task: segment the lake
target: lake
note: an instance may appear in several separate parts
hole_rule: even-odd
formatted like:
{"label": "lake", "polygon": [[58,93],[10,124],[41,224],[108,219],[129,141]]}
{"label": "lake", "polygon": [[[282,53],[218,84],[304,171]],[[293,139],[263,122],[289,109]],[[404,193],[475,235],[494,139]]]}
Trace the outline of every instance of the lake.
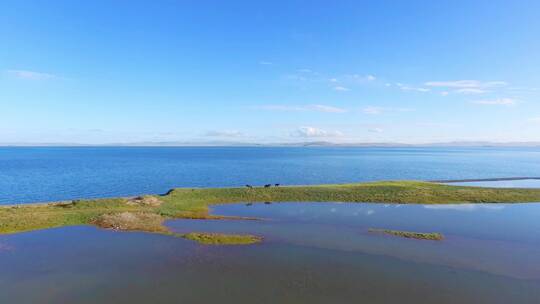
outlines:
{"label": "lake", "polygon": [[[242,204],[213,206],[213,214],[261,217],[261,221],[232,221],[174,220],[166,224],[174,231],[254,233],[265,238],[263,243],[249,246],[204,246],[184,239],[144,233],[107,231],[88,226],[68,227],[0,236],[0,303],[214,303],[443,303],[534,304],[540,299],[540,220],[540,204],[404,205],[357,203],[260,203],[249,206]],[[369,233],[368,228],[382,228],[444,233],[444,241],[415,240]]]}
{"label": "lake", "polygon": [[[0,303],[213,303],[416,303],[491,303],[539,303],[540,292],[540,203],[506,204],[414,205],[361,203],[316,203],[273,202],[250,204],[213,205],[212,214],[253,217],[261,220],[171,220],[165,224],[176,233],[199,232],[248,233],[264,237],[263,243],[246,246],[205,246],[185,239],[146,233],[109,231],[90,226],[65,227],[0,236]],[[540,176],[540,148],[272,148],[222,147],[198,148],[41,147],[37,148],[0,148],[0,204],[137,195],[143,193],[162,193],[174,187],[216,187],[279,183],[287,185],[354,182],[397,179],[448,180],[530,176]],[[408,239],[368,232],[370,228],[443,233],[444,241]],[[518,187],[540,187],[539,180],[460,182],[468,186]]]}
{"label": "lake", "polygon": [[404,179],[435,180],[528,176],[540,176],[540,148],[376,148],[300,147],[2,147],[0,151],[0,204],[56,201],[83,198],[130,196],[145,193],[163,193],[174,187],[210,187],[241,186],[248,184],[280,183],[290,185],[332,183],[345,183],[367,181]]}

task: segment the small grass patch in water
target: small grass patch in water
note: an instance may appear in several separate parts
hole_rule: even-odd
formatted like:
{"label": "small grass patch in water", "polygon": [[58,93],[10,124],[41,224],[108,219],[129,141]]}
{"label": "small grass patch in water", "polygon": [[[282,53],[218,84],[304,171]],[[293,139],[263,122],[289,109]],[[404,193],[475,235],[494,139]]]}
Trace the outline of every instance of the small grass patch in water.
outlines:
{"label": "small grass patch in water", "polygon": [[251,235],[228,234],[216,233],[207,233],[193,232],[182,235],[183,238],[195,241],[201,244],[208,245],[245,245],[258,243],[262,241],[262,237]]}
{"label": "small grass patch in water", "polygon": [[176,213],[174,216],[175,219],[182,219],[205,220],[263,220],[260,218],[253,217],[233,216],[210,215],[207,211],[197,211],[193,212],[189,211],[183,211]]}
{"label": "small grass patch in water", "polygon": [[377,233],[384,234],[401,237],[421,240],[425,240],[440,241],[444,239],[443,235],[439,233],[430,233],[416,232],[404,231],[385,229],[381,229],[371,228],[367,230],[372,233]]}

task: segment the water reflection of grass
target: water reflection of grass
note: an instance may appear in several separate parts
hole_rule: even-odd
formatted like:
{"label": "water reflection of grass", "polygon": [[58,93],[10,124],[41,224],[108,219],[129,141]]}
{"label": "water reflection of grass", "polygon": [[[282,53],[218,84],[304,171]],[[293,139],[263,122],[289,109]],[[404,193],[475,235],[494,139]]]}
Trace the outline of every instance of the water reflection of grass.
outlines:
{"label": "water reflection of grass", "polygon": [[385,229],[379,229],[371,228],[367,231],[374,233],[379,233],[384,234],[401,237],[405,238],[409,238],[421,240],[430,240],[439,241],[444,239],[443,235],[439,233],[430,233],[416,232],[404,231]]}
{"label": "water reflection of grass", "polygon": [[164,220],[180,218],[203,219],[229,219],[225,217],[209,215],[209,206],[217,204],[249,202],[295,201],[302,202],[370,202],[393,203],[447,204],[468,203],[507,203],[540,201],[540,189],[477,188],[445,185],[425,182],[405,181],[381,182],[335,185],[241,188],[181,188],[172,190],[161,196],[147,196],[136,198],[121,198],[90,200],[82,200],[60,203],[20,205],[0,207],[0,234],[12,233],[63,226],[90,224],[113,229],[168,233],[167,228],[161,224]]}

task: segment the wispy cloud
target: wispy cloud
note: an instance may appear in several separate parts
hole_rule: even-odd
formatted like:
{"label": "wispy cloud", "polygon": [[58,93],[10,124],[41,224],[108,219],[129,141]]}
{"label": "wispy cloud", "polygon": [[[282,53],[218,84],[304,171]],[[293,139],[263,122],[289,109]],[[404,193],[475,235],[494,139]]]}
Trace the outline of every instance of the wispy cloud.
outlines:
{"label": "wispy cloud", "polygon": [[343,113],[348,111],[345,109],[331,106],[323,105],[312,105],[308,108],[316,111],[330,113]]}
{"label": "wispy cloud", "polygon": [[342,92],[346,91],[350,91],[350,89],[343,86],[335,86],[333,89],[336,91],[342,91]]}
{"label": "wispy cloud", "polygon": [[472,101],[472,103],[482,105],[498,105],[509,106],[513,106],[517,104],[517,102],[515,99],[509,98],[498,98],[500,99],[484,100],[480,100]]}
{"label": "wispy cloud", "polygon": [[342,78],[346,78],[345,79],[357,82],[369,82],[377,80],[375,79],[377,78],[373,75],[369,74],[365,75],[353,74],[351,75],[346,75]]}
{"label": "wispy cloud", "polygon": [[235,138],[242,137],[246,136],[241,132],[236,130],[213,130],[205,133],[204,136],[211,137],[220,137]]}
{"label": "wispy cloud", "polygon": [[412,109],[404,108],[383,107],[372,106],[369,106],[364,108],[363,107],[362,111],[364,114],[375,115],[381,114],[385,112],[408,112],[413,111]]}
{"label": "wispy cloud", "polygon": [[327,105],[315,104],[309,105],[266,105],[253,107],[260,110],[275,111],[288,111],[292,112],[299,111],[310,111],[330,113],[344,113],[348,111],[343,108],[336,107]]}
{"label": "wispy cloud", "polygon": [[507,83],[503,81],[489,81],[485,82],[477,80],[458,80],[454,81],[433,81],[425,82],[424,85],[429,87],[452,88],[458,89],[469,88],[476,88],[478,89],[483,88],[498,87],[507,85]]}
{"label": "wispy cloud", "polygon": [[377,80],[376,76],[369,74],[365,75],[355,74],[347,74],[343,75],[337,76],[330,78],[329,77],[329,81],[333,83],[338,83],[338,82],[349,86],[360,85],[369,84],[367,83],[373,82]]}
{"label": "wispy cloud", "polygon": [[329,131],[318,128],[306,126],[304,126],[299,128],[291,133],[291,136],[295,137],[308,138],[329,138],[342,137],[343,133],[339,131]]}
{"label": "wispy cloud", "polygon": [[8,70],[7,72],[14,77],[19,79],[32,80],[46,80],[56,78],[56,76],[52,74],[33,71],[25,70]]}
{"label": "wispy cloud", "polygon": [[534,117],[529,119],[528,121],[532,123],[539,124],[540,124],[540,116],[538,117]]}
{"label": "wispy cloud", "polygon": [[421,87],[414,87],[402,84],[403,83],[396,83],[396,86],[400,88],[401,90],[406,91],[415,91],[424,93],[430,91],[430,89]]}
{"label": "wispy cloud", "polygon": [[455,91],[456,93],[468,95],[481,94],[485,94],[483,93],[489,92],[487,90],[475,88],[463,88]]}
{"label": "wispy cloud", "polygon": [[418,122],[420,123],[416,123],[415,125],[423,127],[438,128],[453,128],[460,127],[463,125],[453,123],[437,122]]}
{"label": "wispy cloud", "polygon": [[362,109],[363,113],[373,115],[381,114],[384,110],[383,108],[379,107],[374,107],[370,106]]}
{"label": "wispy cloud", "polygon": [[303,88],[310,86],[321,85],[326,86],[330,89],[340,92],[350,91],[359,86],[371,85],[372,83],[376,83],[377,77],[371,74],[335,74],[319,72],[308,68],[300,68],[291,73],[282,76],[289,81],[295,82]]}

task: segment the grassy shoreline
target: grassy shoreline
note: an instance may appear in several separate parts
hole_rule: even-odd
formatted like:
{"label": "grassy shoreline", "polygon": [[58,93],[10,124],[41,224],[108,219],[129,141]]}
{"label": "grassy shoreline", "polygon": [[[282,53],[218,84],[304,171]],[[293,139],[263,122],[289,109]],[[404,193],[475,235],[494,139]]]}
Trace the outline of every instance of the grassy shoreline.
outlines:
{"label": "grassy shoreline", "polygon": [[210,205],[233,203],[285,201],[294,202],[348,202],[420,204],[492,203],[501,203],[540,202],[540,189],[496,188],[466,187],[414,181],[389,181],[365,183],[332,185],[296,186],[287,186],[264,188],[176,188],[163,195],[151,195],[134,198],[118,198],[87,200],[76,200],[71,202],[12,205],[0,207],[0,234],[8,234],[34,230],[74,225],[94,225],[110,229],[159,233],[170,233],[163,224],[165,220],[182,218],[219,220],[238,219],[209,215]]}

